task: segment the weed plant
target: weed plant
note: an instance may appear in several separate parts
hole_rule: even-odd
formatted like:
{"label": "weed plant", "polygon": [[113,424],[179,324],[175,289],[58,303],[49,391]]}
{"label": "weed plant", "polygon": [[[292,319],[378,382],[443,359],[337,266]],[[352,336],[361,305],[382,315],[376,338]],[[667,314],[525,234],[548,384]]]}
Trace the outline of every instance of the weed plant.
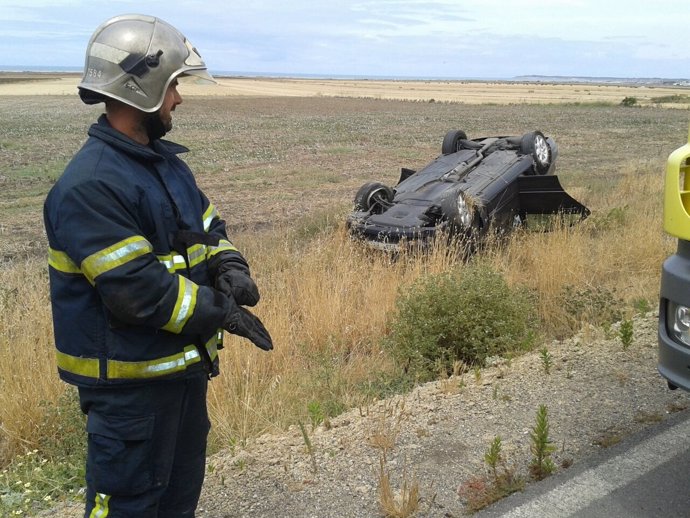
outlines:
{"label": "weed plant", "polygon": [[473,476],[458,487],[458,494],[465,503],[467,510],[471,512],[476,512],[501,499],[515,492],[523,489],[525,482],[516,472],[515,468],[508,466],[503,455],[501,437],[495,436],[484,456],[484,460],[489,469],[489,476]]}
{"label": "weed plant", "polygon": [[550,425],[548,419],[548,408],[544,405],[540,405],[536,415],[536,422],[530,433],[530,450],[532,454],[532,459],[529,466],[531,475],[537,480],[541,480],[554,472],[555,466],[551,457],[555,449],[549,435]]}
{"label": "weed plant", "polygon": [[625,319],[620,323],[619,336],[624,349],[627,349],[633,342],[634,336],[633,321],[630,319]]}

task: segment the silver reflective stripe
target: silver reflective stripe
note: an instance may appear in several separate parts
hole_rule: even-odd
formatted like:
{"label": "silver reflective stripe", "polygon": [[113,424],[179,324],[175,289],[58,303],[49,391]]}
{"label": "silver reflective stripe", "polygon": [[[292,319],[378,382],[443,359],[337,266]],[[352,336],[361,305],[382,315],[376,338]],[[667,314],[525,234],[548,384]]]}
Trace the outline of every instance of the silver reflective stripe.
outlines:
{"label": "silver reflective stripe", "polygon": [[140,236],[136,236],[123,240],[105,249],[95,253],[84,259],[81,265],[81,269],[91,282],[100,275],[109,271],[153,250],[152,245],[144,238]]}
{"label": "silver reflective stripe", "polygon": [[186,362],[190,362],[192,360],[197,359],[199,358],[199,354],[198,350],[196,348],[185,351],[184,358]]}
{"label": "silver reflective stripe", "polygon": [[159,373],[174,370],[178,370],[184,367],[188,361],[188,359],[193,359],[194,357],[198,357],[198,352],[194,351],[188,351],[185,355],[173,360],[166,362],[162,362],[155,364],[149,365],[144,371],[144,373]]}
{"label": "silver reflective stripe", "polygon": [[196,249],[188,251],[188,256],[190,267],[198,263],[200,259],[205,259],[206,255],[206,247],[203,245],[199,245]]}
{"label": "silver reflective stripe", "polygon": [[93,42],[90,49],[90,56],[105,60],[115,64],[118,64],[128,57],[129,53],[120,49],[98,42]]}
{"label": "silver reflective stripe", "polygon": [[184,294],[175,323],[175,326],[180,326],[188,319],[193,299],[193,284],[187,281],[182,277],[180,277],[180,281],[184,283]]}
{"label": "silver reflective stripe", "polygon": [[172,273],[180,267],[186,268],[186,264],[183,256],[176,254],[171,255],[163,256],[158,256],[158,261],[162,264]]}
{"label": "silver reflective stripe", "polygon": [[181,333],[184,326],[192,315],[195,310],[198,287],[194,282],[179,275],[175,275],[178,283],[178,295],[169,320],[162,328],[163,329],[177,334]]}

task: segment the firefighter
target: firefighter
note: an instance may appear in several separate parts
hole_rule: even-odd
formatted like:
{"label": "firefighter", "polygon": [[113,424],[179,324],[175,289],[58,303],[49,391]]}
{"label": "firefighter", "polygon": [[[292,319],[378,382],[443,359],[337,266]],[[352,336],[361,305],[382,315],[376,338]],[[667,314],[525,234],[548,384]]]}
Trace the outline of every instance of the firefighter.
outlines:
{"label": "firefighter", "polygon": [[80,405],[87,418],[86,517],[193,517],[204,477],[206,441],[210,426],[205,397],[209,378],[218,374],[218,355],[223,329],[248,339],[263,350],[273,349],[272,339],[261,321],[245,308],[259,302],[259,293],[245,258],[227,238],[224,220],[197,186],[188,165],[178,156],[188,149],[162,138],[172,127],[172,114],[181,101],[177,83],[188,78],[213,81],[199,53],[178,30],[158,18],[139,15],[113,17],[98,27],[88,43],[84,73],[78,92],[86,104],[105,103],[105,113],[90,127],[87,140],[68,165],[44,201],[44,219],[49,245],[49,275],[58,371],[62,380],[78,387]]}

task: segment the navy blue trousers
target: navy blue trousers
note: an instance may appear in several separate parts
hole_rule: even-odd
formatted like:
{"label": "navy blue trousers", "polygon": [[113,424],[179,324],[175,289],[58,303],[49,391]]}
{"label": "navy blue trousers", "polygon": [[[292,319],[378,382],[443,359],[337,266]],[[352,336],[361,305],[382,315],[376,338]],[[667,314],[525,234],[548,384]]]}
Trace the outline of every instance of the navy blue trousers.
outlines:
{"label": "navy blue trousers", "polygon": [[86,470],[87,484],[85,518],[192,518],[195,512],[204,478],[207,437],[210,429],[206,401],[208,380],[205,372],[201,371],[184,378],[166,381],[155,381],[132,387],[118,388],[79,388],[81,410],[87,415],[88,448]]}

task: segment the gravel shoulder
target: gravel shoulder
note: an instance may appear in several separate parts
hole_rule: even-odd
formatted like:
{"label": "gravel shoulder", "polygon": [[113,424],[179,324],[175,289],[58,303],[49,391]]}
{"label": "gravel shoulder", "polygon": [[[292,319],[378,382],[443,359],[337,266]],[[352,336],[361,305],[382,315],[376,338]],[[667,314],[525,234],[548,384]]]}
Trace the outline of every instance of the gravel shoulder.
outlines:
{"label": "gravel shoulder", "polygon": [[[571,339],[547,345],[552,362],[548,375],[539,350],[509,361],[499,359],[490,367],[444,381],[425,384],[408,394],[377,402],[366,408],[355,409],[330,421],[330,427],[306,428],[309,448],[300,427],[292,427],[285,434],[263,436],[243,447],[218,453],[208,458],[208,472],[197,516],[211,518],[252,517],[383,517],[379,502],[381,472],[388,473],[394,491],[417,482],[421,501],[416,516],[457,517],[469,514],[457,491],[460,484],[487,471],[483,457],[493,438],[500,435],[506,464],[528,480],[528,466],[530,459],[530,434],[539,405],[548,406],[550,435],[556,450],[552,458],[560,471],[599,450],[688,407],[688,395],[680,391],[670,392],[656,370],[656,315],[651,313],[634,320],[634,342],[625,350],[614,328],[607,338],[602,331],[591,329]],[[51,510],[50,516],[79,517],[80,507],[71,506]]]}

